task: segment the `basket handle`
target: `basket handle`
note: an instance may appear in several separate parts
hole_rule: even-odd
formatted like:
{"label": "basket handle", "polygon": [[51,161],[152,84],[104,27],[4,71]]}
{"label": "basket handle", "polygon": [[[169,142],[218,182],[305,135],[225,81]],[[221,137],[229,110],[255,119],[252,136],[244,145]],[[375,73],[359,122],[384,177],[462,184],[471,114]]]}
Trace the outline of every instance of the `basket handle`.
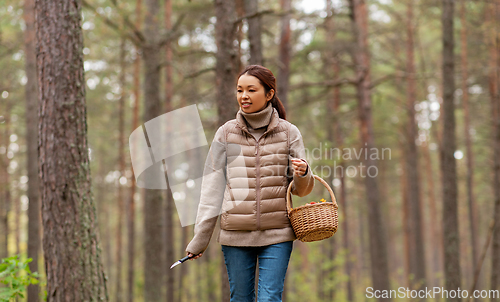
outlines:
{"label": "basket handle", "polygon": [[[332,190],[325,180],[318,176],[313,174],[312,176],[326,187],[331,197],[335,207],[338,208],[338,204],[337,204],[335,196]],[[286,201],[287,211],[289,214],[292,210],[291,189],[293,185],[294,181],[295,180],[292,180],[289,185],[287,190]]]}

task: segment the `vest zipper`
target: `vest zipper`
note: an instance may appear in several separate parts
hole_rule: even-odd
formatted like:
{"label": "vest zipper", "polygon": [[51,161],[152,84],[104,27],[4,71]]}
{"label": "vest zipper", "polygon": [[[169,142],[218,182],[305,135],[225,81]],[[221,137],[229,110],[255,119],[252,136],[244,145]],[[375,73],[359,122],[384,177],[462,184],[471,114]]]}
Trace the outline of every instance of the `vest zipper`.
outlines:
{"label": "vest zipper", "polygon": [[259,144],[257,140],[255,153],[256,157],[256,193],[257,213],[257,230],[260,230],[260,176],[259,157]]}

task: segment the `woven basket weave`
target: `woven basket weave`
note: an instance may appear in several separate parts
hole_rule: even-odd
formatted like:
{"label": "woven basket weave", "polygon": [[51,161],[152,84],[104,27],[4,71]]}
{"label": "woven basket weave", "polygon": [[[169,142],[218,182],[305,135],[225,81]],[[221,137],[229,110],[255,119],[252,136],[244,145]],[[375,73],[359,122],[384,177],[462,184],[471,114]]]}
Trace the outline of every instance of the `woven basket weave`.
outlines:
{"label": "woven basket weave", "polygon": [[333,191],[325,181],[321,178],[319,176],[313,175],[314,178],[320,182],[327,188],[332,200],[331,202],[324,202],[313,204],[303,205],[296,208],[292,208],[291,189],[294,181],[292,180],[288,187],[286,196],[287,206],[287,212],[297,239],[303,242],[310,242],[322,240],[331,237],[336,233],[338,225],[338,206]]}

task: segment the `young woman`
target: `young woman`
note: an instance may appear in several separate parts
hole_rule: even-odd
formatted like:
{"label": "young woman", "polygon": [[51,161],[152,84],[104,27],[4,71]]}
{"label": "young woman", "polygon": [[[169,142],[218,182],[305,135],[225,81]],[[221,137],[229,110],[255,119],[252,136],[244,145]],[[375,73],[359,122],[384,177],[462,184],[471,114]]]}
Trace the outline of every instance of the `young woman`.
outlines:
{"label": "young woman", "polygon": [[[285,195],[292,176],[294,181],[292,194],[302,196],[309,194],[314,187],[314,179],[305,158],[305,153],[301,134],[297,127],[287,121],[284,107],[276,94],[276,80],[270,69],[257,65],[250,65],[245,68],[238,77],[237,88],[237,100],[240,108],[235,119],[228,121],[218,129],[215,135],[205,167],[213,173],[205,173],[202,182],[202,191],[193,238],[186,248],[187,254],[195,259],[200,258],[208,245],[220,213],[220,230],[217,242],[221,243],[230,284],[231,302],[255,302],[255,274],[257,262],[259,266],[258,301],[281,301],[285,276],[291,254],[293,242],[296,238],[287,215]],[[222,160],[221,169],[216,168]]]}

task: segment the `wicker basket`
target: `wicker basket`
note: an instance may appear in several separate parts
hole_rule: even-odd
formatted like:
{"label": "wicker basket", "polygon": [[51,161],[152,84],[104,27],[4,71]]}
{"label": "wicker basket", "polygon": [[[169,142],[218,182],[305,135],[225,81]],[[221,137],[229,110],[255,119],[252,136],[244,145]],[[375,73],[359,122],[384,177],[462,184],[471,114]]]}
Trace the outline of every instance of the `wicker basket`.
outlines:
{"label": "wicker basket", "polygon": [[291,190],[294,181],[292,180],[288,187],[286,196],[287,206],[287,212],[297,239],[303,242],[310,242],[322,240],[331,237],[336,233],[338,225],[338,206],[333,191],[325,181],[321,178],[319,176],[313,175],[314,178],[320,182],[327,188],[332,200],[331,202],[324,202],[313,204],[303,205],[292,209]]}

